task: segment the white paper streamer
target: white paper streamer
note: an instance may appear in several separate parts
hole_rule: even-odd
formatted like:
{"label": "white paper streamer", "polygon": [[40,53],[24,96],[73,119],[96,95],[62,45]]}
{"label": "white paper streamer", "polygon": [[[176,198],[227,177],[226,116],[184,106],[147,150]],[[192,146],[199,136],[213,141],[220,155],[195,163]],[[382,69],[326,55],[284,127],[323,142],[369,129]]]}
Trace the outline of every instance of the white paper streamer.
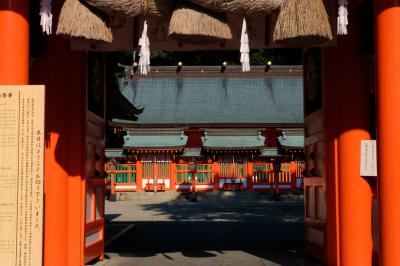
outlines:
{"label": "white paper streamer", "polygon": [[241,44],[240,49],[241,57],[240,61],[242,65],[242,70],[243,72],[247,72],[250,71],[250,61],[249,54],[250,50],[249,45],[249,39],[247,31],[247,26],[245,18],[243,18],[242,30],[241,37]]}
{"label": "white paper streamer", "polygon": [[42,25],[42,31],[48,35],[50,35],[52,32],[52,20],[53,16],[51,12],[52,2],[52,0],[41,0],[41,4],[40,13],[39,13],[41,17],[40,22],[41,27]]}
{"label": "white paper streamer", "polygon": [[340,35],[347,35],[348,33],[347,27],[348,23],[348,12],[347,8],[348,2],[347,0],[339,0],[339,6],[337,24],[337,34]]}
{"label": "white paper streamer", "polygon": [[143,75],[147,75],[150,70],[150,43],[147,34],[148,25],[147,27],[147,22],[145,19],[142,35],[139,41],[140,49],[139,56],[140,54],[139,65],[140,73]]}

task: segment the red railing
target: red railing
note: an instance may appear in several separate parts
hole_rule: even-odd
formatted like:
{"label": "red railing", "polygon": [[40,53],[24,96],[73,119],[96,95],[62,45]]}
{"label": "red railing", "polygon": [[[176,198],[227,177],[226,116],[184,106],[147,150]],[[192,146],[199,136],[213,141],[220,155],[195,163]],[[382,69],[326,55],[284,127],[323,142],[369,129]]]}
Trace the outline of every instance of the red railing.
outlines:
{"label": "red railing", "polygon": [[189,164],[185,163],[178,164],[167,162],[154,162],[130,164],[115,164],[111,162],[105,165],[105,170],[109,176],[108,189],[113,193],[123,191],[133,191],[140,190],[151,191],[155,190],[154,184],[157,184],[157,191],[172,190],[192,190],[194,183],[196,190],[215,190],[222,189],[227,190],[240,189],[269,190],[277,188],[285,190],[294,189],[302,189],[303,185],[303,178],[302,173],[304,166],[304,162],[281,163],[278,175],[274,172],[273,163],[226,163],[198,164],[195,171],[189,170]]}
{"label": "red railing", "polygon": [[289,190],[293,188],[292,179],[292,174],[291,167],[290,163],[282,163],[280,166],[280,170],[278,174],[278,177],[275,176],[276,175],[274,171],[274,185],[277,186],[278,186],[279,189],[288,190]]}
{"label": "red railing", "polygon": [[137,164],[115,164],[110,162],[105,164],[105,171],[109,177],[107,181],[107,187],[113,195],[115,192],[122,192],[137,191]]}
{"label": "red railing", "polygon": [[235,179],[246,178],[247,176],[247,170],[246,163],[220,163],[220,178],[237,178]]}
{"label": "red railing", "polygon": [[253,173],[251,181],[253,186],[253,190],[268,190],[272,189],[272,186],[274,182],[274,178],[273,169],[272,163],[254,163],[253,166]]}
{"label": "red railing", "polygon": [[267,190],[276,188],[285,190],[294,189],[301,189],[303,181],[302,171],[304,166],[304,162],[292,162],[288,163],[284,163],[280,164],[280,170],[277,177],[272,163],[257,163],[253,164],[253,173],[252,177],[253,187],[254,190]]}
{"label": "red railing", "polygon": [[214,183],[214,179],[213,166],[212,164],[198,164],[196,170],[196,183],[199,184],[212,184]]}
{"label": "red railing", "polygon": [[247,163],[219,163],[220,165],[219,185],[219,189],[230,190],[236,189],[237,190],[242,190],[248,187],[248,179],[247,181],[248,174],[248,170]]}
{"label": "red railing", "polygon": [[298,189],[304,189],[304,182],[303,171],[305,168],[305,163],[301,161],[296,161],[295,163],[294,161],[295,167],[295,171],[294,178],[295,188]]}
{"label": "red railing", "polygon": [[176,168],[175,181],[176,186],[175,189],[179,191],[187,190],[191,190],[192,189],[193,181],[193,172],[191,172],[189,168],[189,164],[176,164]]}
{"label": "red railing", "polygon": [[214,184],[214,175],[213,164],[199,164],[196,166],[196,170],[195,174],[196,178],[195,189],[204,191],[207,190],[213,190],[215,185]]}
{"label": "red railing", "polygon": [[191,171],[189,165],[190,164],[176,164],[176,171],[175,178],[176,186],[177,190],[189,190],[193,189],[193,185],[195,185],[196,190],[213,190],[214,186],[214,173],[213,164],[200,164],[196,165],[196,171]]}
{"label": "red railing", "polygon": [[171,189],[171,162],[144,162],[142,168],[143,166],[143,172],[142,181],[144,185],[144,191],[163,191]]}

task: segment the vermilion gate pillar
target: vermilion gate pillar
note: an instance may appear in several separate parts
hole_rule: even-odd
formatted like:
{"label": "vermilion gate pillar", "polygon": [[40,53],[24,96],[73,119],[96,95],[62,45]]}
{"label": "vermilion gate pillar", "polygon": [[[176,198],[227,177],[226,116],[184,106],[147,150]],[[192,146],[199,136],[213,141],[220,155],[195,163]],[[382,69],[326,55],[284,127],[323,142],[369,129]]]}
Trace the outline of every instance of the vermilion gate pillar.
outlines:
{"label": "vermilion gate pillar", "polygon": [[367,180],[360,176],[360,141],[370,139],[369,128],[370,128],[369,101],[368,56],[361,51],[362,29],[363,25],[358,16],[363,0],[351,0],[349,4],[349,35],[338,37],[338,43],[336,47],[324,49],[323,64],[325,117],[324,125],[326,150],[327,187],[328,250],[328,265],[340,265],[347,266],[372,264],[372,233],[371,222],[372,190]]}
{"label": "vermilion gate pillar", "polygon": [[376,2],[376,30],[377,88],[378,156],[378,187],[379,213],[380,265],[400,265],[400,179],[398,150],[400,149],[400,140],[399,136],[400,128],[400,76],[399,72],[400,66],[400,5],[399,1],[386,1],[380,0]]}
{"label": "vermilion gate pillar", "polygon": [[23,85],[28,84],[29,76],[29,19],[29,0],[1,0],[0,3],[0,84],[7,85]]}

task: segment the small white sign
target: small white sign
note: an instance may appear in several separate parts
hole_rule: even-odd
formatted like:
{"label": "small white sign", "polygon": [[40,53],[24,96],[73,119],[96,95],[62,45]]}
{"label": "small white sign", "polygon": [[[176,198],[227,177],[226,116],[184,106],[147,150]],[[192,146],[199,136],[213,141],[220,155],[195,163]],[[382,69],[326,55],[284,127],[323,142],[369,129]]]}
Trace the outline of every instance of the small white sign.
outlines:
{"label": "small white sign", "polygon": [[361,148],[360,169],[360,175],[363,176],[369,176],[376,177],[377,175],[377,157],[376,140],[361,140]]}

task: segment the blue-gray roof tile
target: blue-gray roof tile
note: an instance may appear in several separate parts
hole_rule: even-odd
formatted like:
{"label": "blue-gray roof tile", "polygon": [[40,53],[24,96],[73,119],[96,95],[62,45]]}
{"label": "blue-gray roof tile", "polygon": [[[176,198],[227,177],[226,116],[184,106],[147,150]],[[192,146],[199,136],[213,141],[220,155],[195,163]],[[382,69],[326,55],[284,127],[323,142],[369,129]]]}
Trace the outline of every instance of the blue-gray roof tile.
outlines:
{"label": "blue-gray roof tile", "polygon": [[165,148],[163,149],[170,148],[183,148],[186,144],[188,137],[184,135],[183,136],[175,135],[177,136],[172,135],[152,136],[151,136],[128,135],[124,137],[124,148],[143,149],[150,149]]}
{"label": "blue-gray roof tile", "polygon": [[255,136],[212,136],[202,137],[203,145],[204,149],[243,149],[256,148],[260,148],[264,146],[265,137],[259,136],[253,135]]}
{"label": "blue-gray roof tile", "polygon": [[282,136],[278,137],[278,140],[280,144],[283,148],[302,149],[304,148],[304,136],[302,135],[300,136]]}
{"label": "blue-gray roof tile", "polygon": [[142,78],[133,81],[129,80],[128,84],[124,84],[121,78],[120,83],[120,89],[123,95],[135,105],[145,106],[143,113],[139,114],[135,124],[200,124],[239,123],[288,124],[293,123],[298,124],[303,123],[303,80],[301,76],[276,76],[274,77],[233,77],[169,78],[160,77],[148,78]]}

